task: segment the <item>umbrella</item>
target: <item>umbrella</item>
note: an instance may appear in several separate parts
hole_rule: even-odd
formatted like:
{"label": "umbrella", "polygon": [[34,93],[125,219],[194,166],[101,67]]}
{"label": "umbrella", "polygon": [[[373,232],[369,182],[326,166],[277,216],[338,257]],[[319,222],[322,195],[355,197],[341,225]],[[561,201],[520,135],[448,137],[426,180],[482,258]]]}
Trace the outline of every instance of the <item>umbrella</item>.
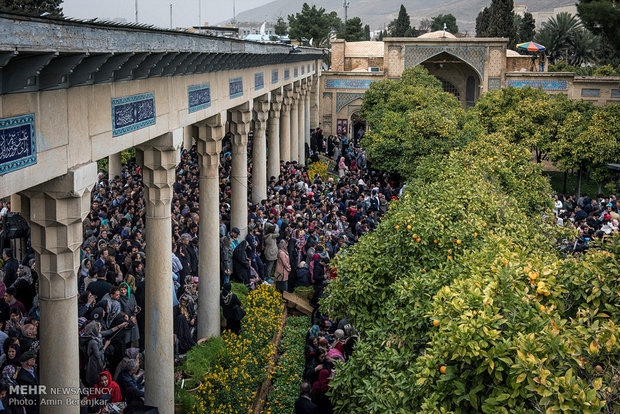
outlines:
{"label": "umbrella", "polygon": [[538,44],[532,41],[528,42],[522,43],[521,44],[517,44],[517,49],[535,52],[545,51],[547,49],[542,45]]}

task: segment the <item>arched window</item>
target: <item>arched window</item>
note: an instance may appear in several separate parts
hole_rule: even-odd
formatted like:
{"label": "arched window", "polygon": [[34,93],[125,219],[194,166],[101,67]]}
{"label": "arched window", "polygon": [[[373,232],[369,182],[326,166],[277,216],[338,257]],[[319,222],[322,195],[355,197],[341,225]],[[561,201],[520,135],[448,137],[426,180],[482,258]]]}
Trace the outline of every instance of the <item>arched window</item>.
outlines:
{"label": "arched window", "polygon": [[458,99],[460,99],[460,94],[457,88],[450,82],[446,80],[439,78],[438,78],[441,82],[442,83],[442,87],[445,92],[453,94]]}

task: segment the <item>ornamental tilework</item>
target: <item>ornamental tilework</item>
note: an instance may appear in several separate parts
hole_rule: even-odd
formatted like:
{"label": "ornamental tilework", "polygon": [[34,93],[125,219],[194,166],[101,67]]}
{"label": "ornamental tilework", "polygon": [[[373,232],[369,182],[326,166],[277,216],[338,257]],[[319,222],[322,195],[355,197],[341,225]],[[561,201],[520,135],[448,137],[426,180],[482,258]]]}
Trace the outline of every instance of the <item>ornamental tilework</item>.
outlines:
{"label": "ornamental tilework", "polygon": [[119,98],[111,99],[113,130],[113,136],[118,136],[152,125],[156,124],[155,99],[154,92]]}
{"label": "ornamental tilework", "polygon": [[294,78],[297,78],[299,76],[298,67],[294,67]]}
{"label": "ornamental tilework", "polygon": [[507,87],[524,88],[526,87],[539,88],[546,91],[564,91],[568,90],[568,81],[548,81],[536,80],[532,81],[520,80],[507,80]]}
{"label": "ornamental tilework", "polygon": [[501,78],[489,78],[488,81],[488,90],[497,90],[501,89]]}
{"label": "ornamental tilework", "polygon": [[277,69],[273,69],[275,70],[272,70],[272,84],[274,84],[278,82],[279,72]]}
{"label": "ornamental tilework", "polygon": [[373,80],[368,80],[346,79],[325,79],[325,89],[368,89]]}
{"label": "ornamental tilework", "polygon": [[22,116],[0,119],[0,175],[34,164],[36,164],[35,114],[29,114]]}
{"label": "ornamental tilework", "polygon": [[447,46],[443,47],[433,46],[405,46],[405,68],[413,67],[427,60],[432,57],[444,52],[448,53],[461,59],[472,66],[479,74],[484,79],[485,53],[485,47],[481,46]]}
{"label": "ornamental tilework", "polygon": [[257,72],[254,76],[255,90],[259,90],[264,88],[264,73],[262,72],[258,73]]}
{"label": "ornamental tilework", "polygon": [[210,83],[198,85],[193,85],[188,87],[188,112],[191,113],[210,107],[211,103],[210,94]]}
{"label": "ornamental tilework", "polygon": [[288,68],[284,70],[284,80],[289,80],[290,78],[290,68],[289,70]]}
{"label": "ornamental tilework", "polygon": [[229,80],[229,98],[232,99],[242,96],[243,96],[243,79],[240,77],[236,78],[233,78]]}
{"label": "ornamental tilework", "polygon": [[301,74],[304,75],[305,73],[305,65],[301,65]]}
{"label": "ornamental tilework", "polygon": [[364,97],[364,93],[337,93],[336,96],[336,112],[338,112],[348,104],[353,101],[357,99],[362,98]]}

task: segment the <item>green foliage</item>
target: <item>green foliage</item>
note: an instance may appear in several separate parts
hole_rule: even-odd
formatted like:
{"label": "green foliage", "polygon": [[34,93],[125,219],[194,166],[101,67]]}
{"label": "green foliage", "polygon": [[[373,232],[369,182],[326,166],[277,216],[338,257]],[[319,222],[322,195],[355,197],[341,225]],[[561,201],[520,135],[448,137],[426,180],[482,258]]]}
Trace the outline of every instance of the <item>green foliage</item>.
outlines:
{"label": "green foliage", "polygon": [[517,29],[517,38],[516,43],[522,43],[530,41],[534,39],[535,33],[535,22],[531,13],[525,13],[523,17],[524,18],[514,15],[519,18],[519,24],[515,26]]}
{"label": "green foliage", "polygon": [[266,369],[276,350],[272,341],[281,326],[282,308],[282,296],[272,286],[260,285],[257,289],[249,293],[244,308],[247,313],[242,322],[242,327],[239,336],[226,330],[219,339],[224,348],[210,353],[198,351],[193,357],[193,363],[202,365],[200,375],[198,389],[192,394],[178,391],[178,401],[192,405],[183,411],[201,413],[206,412],[247,413],[256,396],[256,392],[267,376]]}
{"label": "green foliage", "polygon": [[[591,171],[595,180],[601,183],[612,179],[611,175],[606,168],[606,164],[615,162],[620,154],[620,107],[614,104],[611,104],[582,112],[576,111],[571,112],[558,131],[558,140],[554,144],[551,154],[553,160],[564,169],[573,169],[582,172]],[[580,193],[580,184],[576,193]]]}
{"label": "green foliage", "polygon": [[461,129],[464,119],[464,112],[458,100],[452,95],[444,92],[438,79],[432,76],[421,66],[404,70],[400,81],[385,80],[373,83],[365,95],[361,114],[368,121],[369,131],[365,136],[362,143],[366,150],[369,158],[378,168],[399,173],[408,176],[412,173],[421,157],[432,154],[446,153],[461,141]]}
{"label": "green foliage", "polygon": [[191,389],[199,385],[201,377],[207,372],[213,368],[219,357],[225,349],[223,340],[219,337],[213,337],[200,344],[195,346],[189,351],[188,351],[180,369],[190,378],[185,381],[185,389]]}
{"label": "green foliage", "polygon": [[579,76],[616,76],[620,75],[620,66],[615,67],[610,64],[595,66],[573,66],[563,60],[558,60],[555,64],[549,65],[549,72],[572,72]]}
{"label": "green foliage", "polygon": [[289,36],[293,39],[300,41],[304,39],[308,40],[313,39],[314,42],[312,46],[323,46],[329,38],[330,32],[338,32],[342,26],[342,22],[335,12],[326,13],[324,8],[317,8],[314,4],[311,8],[307,3],[303,3],[301,12],[288,16],[289,26]]}
{"label": "green foliage", "polygon": [[364,28],[364,40],[369,41],[371,40],[371,34],[370,27],[369,25],[365,25]]}
{"label": "green foliage", "polygon": [[276,35],[282,36],[287,34],[288,32],[288,26],[286,22],[282,17],[278,17],[276,24],[274,26],[274,31]]}
{"label": "green foliage", "polygon": [[37,16],[47,13],[53,16],[62,16],[62,6],[63,0],[0,0],[0,9],[6,9],[12,11],[16,11]]}
{"label": "green foliage", "polygon": [[451,33],[454,34],[458,33],[458,27],[455,16],[451,14],[441,14],[432,18],[431,25],[431,31],[436,31],[443,30],[445,23],[446,27],[446,30]]}
{"label": "green foliage", "polygon": [[341,30],[338,34],[338,37],[347,41],[348,42],[352,42],[361,41],[365,40],[365,34],[360,17],[354,17],[347,20],[347,22],[342,25]]}
{"label": "green foliage", "polygon": [[615,49],[620,49],[620,10],[616,1],[608,0],[580,0],[577,4],[578,13],[580,18],[589,29],[604,36],[607,42]]}
{"label": "green foliage", "polygon": [[514,45],[516,37],[516,29],[514,25],[513,0],[492,0],[491,4],[488,8],[484,8],[479,14],[476,20],[476,37],[504,37],[509,38],[509,45]]}
{"label": "green foliage", "polygon": [[584,28],[578,17],[570,14],[566,12],[562,12],[545,22],[540,32],[536,34],[535,40],[547,48],[546,53],[549,58],[550,63],[554,63],[558,60],[564,60],[573,65],[579,66],[585,63],[590,63],[595,61],[596,51],[599,47],[600,39]]}
{"label": "green foliage", "polygon": [[409,14],[407,12],[405,7],[401,4],[398,15],[396,19],[389,23],[388,27],[389,37],[414,37],[418,36],[418,32],[415,28],[411,27],[411,22]]}
{"label": "green foliage", "polygon": [[273,379],[272,389],[262,412],[274,414],[283,413],[288,414],[294,412],[294,404],[299,395],[299,386],[305,366],[305,337],[310,325],[310,318],[305,316],[295,317],[294,316],[287,319],[283,332],[282,341],[279,348],[279,358],[272,377]]}

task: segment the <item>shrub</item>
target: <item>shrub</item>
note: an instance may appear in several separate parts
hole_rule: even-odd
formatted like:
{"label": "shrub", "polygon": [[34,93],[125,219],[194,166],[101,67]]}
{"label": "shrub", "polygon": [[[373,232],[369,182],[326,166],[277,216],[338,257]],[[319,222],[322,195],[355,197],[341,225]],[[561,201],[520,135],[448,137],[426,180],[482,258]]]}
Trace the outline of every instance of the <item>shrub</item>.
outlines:
{"label": "shrub", "polygon": [[304,348],[305,350],[305,337],[310,325],[310,318],[305,316],[288,318],[284,329],[282,341],[279,350],[280,356],[272,377],[273,379],[272,389],[268,397],[262,413],[279,414],[288,414],[294,412],[294,404],[299,395],[299,385],[302,380],[302,376],[305,365]]}

